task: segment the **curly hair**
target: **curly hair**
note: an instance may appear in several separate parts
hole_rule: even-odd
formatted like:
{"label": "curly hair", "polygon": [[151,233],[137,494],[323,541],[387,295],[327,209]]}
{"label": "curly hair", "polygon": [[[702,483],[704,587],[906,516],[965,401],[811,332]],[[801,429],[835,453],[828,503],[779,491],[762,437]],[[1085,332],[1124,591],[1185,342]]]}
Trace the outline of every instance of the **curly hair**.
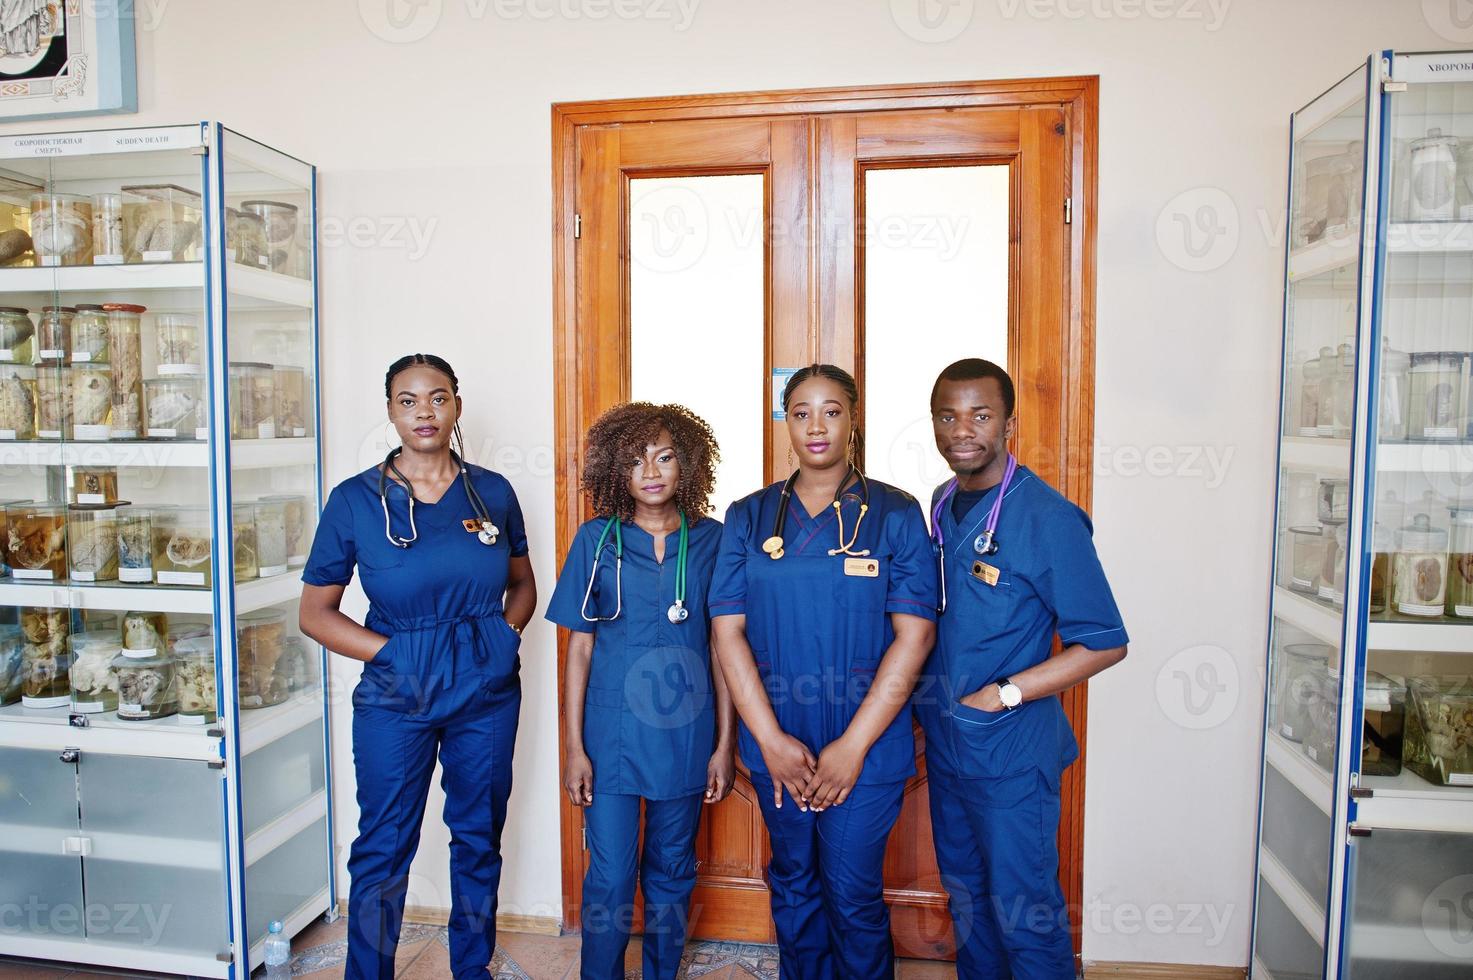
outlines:
{"label": "curly hair", "polygon": [[675,501],[692,524],[709,513],[720,451],[710,425],[683,406],[676,404],[656,405],[648,402],[631,402],[615,406],[601,415],[589,429],[581,484],[599,515],[617,516],[622,522],[634,519],[635,503],[628,486],[632,462],[641,457],[662,428],[670,432],[680,469]]}

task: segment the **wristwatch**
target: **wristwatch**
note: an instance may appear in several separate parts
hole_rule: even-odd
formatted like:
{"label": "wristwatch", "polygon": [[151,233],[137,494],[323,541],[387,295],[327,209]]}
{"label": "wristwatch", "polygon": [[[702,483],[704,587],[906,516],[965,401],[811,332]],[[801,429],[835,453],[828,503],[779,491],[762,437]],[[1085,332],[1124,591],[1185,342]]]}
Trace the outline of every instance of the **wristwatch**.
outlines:
{"label": "wristwatch", "polygon": [[1023,698],[1021,690],[1007,678],[1003,678],[997,681],[1000,699],[1006,710],[1014,710],[1022,704]]}

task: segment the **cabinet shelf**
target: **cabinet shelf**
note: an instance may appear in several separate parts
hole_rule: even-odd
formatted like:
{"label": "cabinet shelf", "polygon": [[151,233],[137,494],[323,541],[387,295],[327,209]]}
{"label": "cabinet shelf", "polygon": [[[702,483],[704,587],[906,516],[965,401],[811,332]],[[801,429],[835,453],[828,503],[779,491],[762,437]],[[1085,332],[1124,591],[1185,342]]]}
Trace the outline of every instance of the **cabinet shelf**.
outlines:
{"label": "cabinet shelf", "polygon": [[1440,222],[1389,222],[1387,229],[1386,248],[1389,253],[1400,254],[1449,253],[1473,252],[1473,222],[1459,221],[1444,221]]}
{"label": "cabinet shelf", "polygon": [[1341,611],[1316,600],[1281,586],[1274,586],[1274,616],[1302,630],[1322,642],[1338,648],[1341,642],[1342,628]]}
{"label": "cabinet shelf", "polygon": [[[171,613],[210,615],[215,611],[212,590],[138,585],[88,585],[11,582],[0,582],[0,606],[38,606],[115,611],[141,610]],[[293,570],[273,577],[243,582],[236,586],[236,614],[247,613],[295,599],[301,592],[300,576]]]}
{"label": "cabinet shelf", "polygon": [[[202,441],[28,442],[0,442],[0,466],[15,466],[33,469],[54,466],[104,466],[141,469],[164,468],[206,468],[212,461],[209,444]],[[237,440],[231,441],[231,465],[237,469],[255,469],[307,465],[315,465],[317,457],[316,439],[310,437],[269,439]]]}
{"label": "cabinet shelf", "polygon": [[[169,263],[16,268],[0,270],[0,294],[18,305],[35,307],[52,302],[55,295],[62,294],[75,301],[102,301],[122,294],[143,293],[158,296],[143,305],[182,309],[199,308],[203,303],[202,291],[206,281],[206,267],[202,261]],[[232,263],[224,268],[231,310],[251,309],[311,310],[315,289],[310,281]]]}
{"label": "cabinet shelf", "polygon": [[245,862],[248,867],[254,864],[327,815],[328,809],[327,790],[322,788],[298,805],[249,835],[245,843]]}
{"label": "cabinet shelf", "polygon": [[[1459,476],[1473,476],[1473,442],[1399,442],[1395,443],[1383,442],[1376,446],[1377,471],[1381,473],[1420,473]],[[1351,450],[1348,439],[1291,436],[1282,438],[1281,467],[1291,471],[1341,475],[1348,471]]]}
{"label": "cabinet shelf", "polygon": [[1273,890],[1288,908],[1308,934],[1322,947],[1325,915],[1322,901],[1309,894],[1268,847],[1260,849],[1259,871],[1262,878]]}
{"label": "cabinet shelf", "polygon": [[1334,235],[1329,235],[1319,241],[1291,253],[1288,262],[1288,279],[1291,284],[1330,272],[1345,269],[1355,264],[1359,256],[1360,236],[1356,233],[1344,232]]}
{"label": "cabinet shelf", "polygon": [[1473,787],[1438,786],[1427,781],[1409,769],[1405,768],[1396,777],[1361,776],[1361,787],[1374,791],[1372,797],[1357,801],[1356,823],[1373,828],[1473,833]]}
{"label": "cabinet shelf", "polygon": [[1287,740],[1276,732],[1269,732],[1265,747],[1266,760],[1326,816],[1331,815],[1332,793],[1329,773],[1305,756],[1300,746]]}

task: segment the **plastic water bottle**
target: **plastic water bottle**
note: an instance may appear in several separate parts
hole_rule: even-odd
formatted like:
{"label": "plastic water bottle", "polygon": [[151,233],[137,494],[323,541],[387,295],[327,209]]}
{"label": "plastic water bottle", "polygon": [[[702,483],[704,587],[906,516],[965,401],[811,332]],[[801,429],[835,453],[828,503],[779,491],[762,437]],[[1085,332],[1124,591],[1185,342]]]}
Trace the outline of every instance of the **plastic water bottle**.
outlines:
{"label": "plastic water bottle", "polygon": [[279,921],[272,921],[269,926],[264,953],[267,980],[290,980],[292,974],[290,965],[291,955],[290,942],[283,933],[283,924]]}

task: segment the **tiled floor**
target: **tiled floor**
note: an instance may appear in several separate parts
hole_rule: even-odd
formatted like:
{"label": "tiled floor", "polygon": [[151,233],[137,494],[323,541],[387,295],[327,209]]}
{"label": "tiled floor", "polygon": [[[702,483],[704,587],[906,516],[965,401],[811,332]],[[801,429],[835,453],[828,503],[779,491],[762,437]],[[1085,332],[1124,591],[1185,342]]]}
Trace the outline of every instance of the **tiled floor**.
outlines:
{"label": "tiled floor", "polygon": [[[579,936],[558,937],[502,932],[498,933],[499,947],[490,969],[496,980],[562,980],[578,977]],[[682,976],[704,980],[777,980],[776,947],[735,943],[693,942],[688,945],[682,967]],[[294,942],[293,975],[314,980],[335,980],[342,977],[345,953],[346,919],[341,917],[335,924],[320,922],[301,932]],[[445,928],[406,924],[397,956],[397,980],[437,980],[450,977]],[[95,980],[100,977],[143,976],[131,974],[0,959],[0,980]],[[896,973],[903,980],[938,980],[956,977],[951,964],[904,960]],[[640,941],[633,940],[626,959],[627,979],[640,977]]]}

